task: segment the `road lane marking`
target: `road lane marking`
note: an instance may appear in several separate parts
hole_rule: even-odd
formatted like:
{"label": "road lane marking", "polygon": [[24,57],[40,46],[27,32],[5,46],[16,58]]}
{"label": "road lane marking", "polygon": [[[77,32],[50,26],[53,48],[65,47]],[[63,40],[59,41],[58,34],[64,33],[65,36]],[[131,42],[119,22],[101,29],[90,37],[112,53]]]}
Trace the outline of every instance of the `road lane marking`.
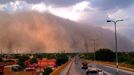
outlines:
{"label": "road lane marking", "polygon": [[103,70],[105,74],[109,75],[113,75],[112,74],[108,72]]}
{"label": "road lane marking", "polygon": [[[118,68],[118,70],[129,74],[134,75],[134,72],[128,71]],[[103,65],[103,66],[114,69],[115,71],[116,69],[116,68],[109,66]]]}

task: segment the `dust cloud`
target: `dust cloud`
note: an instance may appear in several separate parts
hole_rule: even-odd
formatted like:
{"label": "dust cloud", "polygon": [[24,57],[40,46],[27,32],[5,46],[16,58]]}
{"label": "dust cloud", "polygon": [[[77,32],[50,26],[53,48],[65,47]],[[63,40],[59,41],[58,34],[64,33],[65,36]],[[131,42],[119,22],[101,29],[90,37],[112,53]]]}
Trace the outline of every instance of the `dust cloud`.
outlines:
{"label": "dust cloud", "polygon": [[[32,53],[42,52],[46,52],[50,53],[55,52],[92,52],[94,47],[94,41],[92,40],[95,40],[95,49],[104,48],[109,48],[113,50],[114,50],[114,35],[112,31],[104,29],[90,25],[86,24],[81,24],[65,19],[55,16],[47,12],[43,13],[39,13],[34,11],[21,12],[11,13],[2,12],[1,10],[0,15],[0,48],[1,52],[6,53],[27,53],[34,52]],[[119,34],[118,37],[118,42],[119,50],[122,51],[131,51],[133,48],[133,43],[128,39],[126,37]]]}

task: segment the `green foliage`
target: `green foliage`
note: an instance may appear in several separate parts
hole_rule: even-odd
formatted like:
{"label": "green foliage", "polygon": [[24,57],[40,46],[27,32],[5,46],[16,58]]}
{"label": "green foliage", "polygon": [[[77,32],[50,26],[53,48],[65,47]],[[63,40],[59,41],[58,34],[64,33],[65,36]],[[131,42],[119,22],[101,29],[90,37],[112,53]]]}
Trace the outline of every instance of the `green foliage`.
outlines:
{"label": "green foliage", "polygon": [[27,55],[23,55],[19,57],[21,58],[18,59],[18,63],[17,64],[21,66],[23,68],[25,68],[25,60],[28,60],[29,58],[29,56]]}
{"label": "green foliage", "polygon": [[19,59],[21,57],[20,54],[13,54],[13,56],[12,54],[13,58]]}
{"label": "green foliage", "polygon": [[37,58],[32,58],[30,61],[31,64],[37,63],[38,62]]}
{"label": "green foliage", "polygon": [[109,49],[101,49],[95,52],[96,56],[96,60],[107,61],[113,61],[115,58],[115,53],[113,52]]}
{"label": "green foliage", "polygon": [[59,66],[66,63],[69,59],[67,55],[63,53],[59,53],[61,54],[56,54],[56,61],[58,62],[56,62],[58,66]]}
{"label": "green foliage", "polygon": [[35,54],[36,58],[42,59],[43,57],[44,59],[44,54],[36,54],[36,56]]}
{"label": "green foliage", "polygon": [[3,60],[1,56],[0,58],[0,62],[4,61]]}
{"label": "green foliage", "polygon": [[25,63],[22,61],[18,61],[18,63],[17,64],[23,68],[25,68]]}
{"label": "green foliage", "polygon": [[3,62],[16,62],[13,60],[6,60]]}
{"label": "green foliage", "polygon": [[134,58],[134,52],[131,52],[129,53],[130,57]]}
{"label": "green foliage", "polygon": [[53,71],[52,68],[48,67],[44,69],[43,75],[48,75]]}
{"label": "green foliage", "polygon": [[129,64],[134,65],[134,59],[130,60],[129,60],[125,63]]}
{"label": "green foliage", "polygon": [[21,55],[19,59],[18,57],[18,61],[24,62],[26,62],[24,61],[29,59],[29,56],[25,55],[22,55],[22,57]]}
{"label": "green foliage", "polygon": [[46,58],[50,59],[55,58],[55,54],[50,54],[44,53],[46,54],[43,53],[41,54],[35,54],[36,57],[40,59],[42,58]]}
{"label": "green foliage", "polygon": [[118,56],[119,62],[125,62],[129,60],[129,54],[123,53],[118,53]]}
{"label": "green foliage", "polygon": [[94,53],[82,53],[81,55],[80,53],[80,58],[93,60],[94,58]]}

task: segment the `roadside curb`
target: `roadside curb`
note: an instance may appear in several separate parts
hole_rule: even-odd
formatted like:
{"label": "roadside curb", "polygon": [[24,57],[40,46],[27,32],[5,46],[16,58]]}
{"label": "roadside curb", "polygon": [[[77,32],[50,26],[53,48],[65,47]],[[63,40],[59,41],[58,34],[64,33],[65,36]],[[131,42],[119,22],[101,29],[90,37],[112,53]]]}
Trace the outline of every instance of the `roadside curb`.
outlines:
{"label": "roadside curb", "polygon": [[59,75],[62,70],[72,61],[70,59],[68,62],[60,66],[53,71],[50,75]]}
{"label": "roadside curb", "polygon": [[69,75],[69,72],[73,63],[74,62],[71,62],[71,66],[70,64],[67,72],[66,75]]}
{"label": "roadside curb", "polygon": [[71,62],[61,71],[59,75],[68,75],[73,61],[71,59]]}

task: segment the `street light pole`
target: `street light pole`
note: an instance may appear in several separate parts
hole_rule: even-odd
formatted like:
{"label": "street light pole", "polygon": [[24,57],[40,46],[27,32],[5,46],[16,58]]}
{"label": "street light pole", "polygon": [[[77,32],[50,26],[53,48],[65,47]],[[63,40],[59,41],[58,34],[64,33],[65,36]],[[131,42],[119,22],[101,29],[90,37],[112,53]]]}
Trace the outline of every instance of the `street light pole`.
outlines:
{"label": "street light pole", "polygon": [[96,39],[91,39],[93,42],[93,47],[94,59],[93,57],[94,64],[95,66],[96,55],[95,51],[96,43]]}
{"label": "street light pole", "polygon": [[95,47],[96,47],[95,44],[95,40],[93,40],[94,48],[94,65],[95,63],[96,58]]}
{"label": "street light pole", "polygon": [[116,75],[118,75],[118,47],[117,34],[117,27],[116,26],[117,22],[122,21],[124,20],[115,20],[117,21],[111,20],[107,20],[107,22],[113,22],[114,23],[115,33],[115,46],[116,58]]}

